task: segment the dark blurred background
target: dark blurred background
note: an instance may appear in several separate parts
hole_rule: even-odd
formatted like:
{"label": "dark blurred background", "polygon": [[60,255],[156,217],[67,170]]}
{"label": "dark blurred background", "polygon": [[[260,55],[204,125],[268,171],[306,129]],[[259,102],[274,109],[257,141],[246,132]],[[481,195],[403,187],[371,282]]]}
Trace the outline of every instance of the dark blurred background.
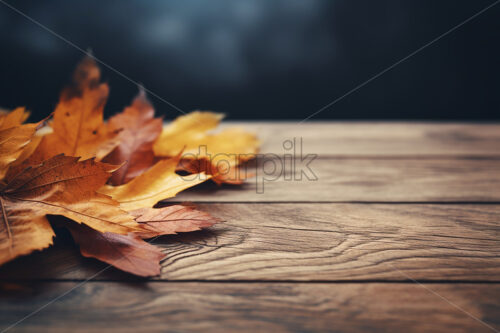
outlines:
{"label": "dark blurred background", "polygon": [[[490,0],[459,1],[411,0],[405,1],[365,0],[190,0],[168,1],[34,1],[7,1],[7,2],[83,49],[91,48],[95,56],[183,110],[206,109],[228,113],[229,119],[303,119],[494,2]],[[312,119],[454,119],[483,120],[500,119],[500,3],[476,18],[319,114]],[[31,109],[36,120],[52,111],[62,87],[69,82],[72,72],[82,53],[12,10],[0,2],[0,106],[6,108],[24,105]],[[137,92],[136,85],[103,67],[103,77],[112,87],[106,110],[108,116],[121,110]],[[158,113],[172,119],[180,113],[157,98],[151,97]]]}

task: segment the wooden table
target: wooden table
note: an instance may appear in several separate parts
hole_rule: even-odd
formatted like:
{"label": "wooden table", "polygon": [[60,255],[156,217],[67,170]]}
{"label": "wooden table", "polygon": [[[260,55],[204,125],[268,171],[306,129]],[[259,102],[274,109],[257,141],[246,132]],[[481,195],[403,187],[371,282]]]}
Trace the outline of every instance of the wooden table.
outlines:
{"label": "wooden table", "polygon": [[264,157],[255,165],[260,169],[266,159],[283,161],[283,141],[302,138],[304,154],[319,155],[310,165],[318,180],[292,180],[301,170],[267,171],[266,178],[277,178],[264,183],[264,193],[257,193],[257,184],[253,180],[240,187],[206,185],[186,192],[171,201],[191,201],[226,222],[208,230],[164,238],[159,242],[167,254],[160,278],[147,281],[132,277],[91,259],[81,258],[69,238],[63,235],[53,248],[17,260],[1,268],[0,328],[4,329],[22,319],[11,331],[80,331],[109,329],[120,332],[155,331],[249,332],[362,331],[460,331],[488,332],[500,330],[500,125],[448,123],[311,122],[300,125],[292,122],[239,123],[260,135]]}

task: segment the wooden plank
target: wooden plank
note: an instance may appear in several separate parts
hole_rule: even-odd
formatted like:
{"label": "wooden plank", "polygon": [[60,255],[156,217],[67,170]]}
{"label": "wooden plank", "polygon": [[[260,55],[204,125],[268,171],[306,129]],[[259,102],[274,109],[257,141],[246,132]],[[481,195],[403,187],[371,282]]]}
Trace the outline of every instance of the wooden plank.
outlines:
{"label": "wooden plank", "polygon": [[[474,281],[500,281],[500,205],[406,205],[362,204],[207,204],[198,207],[226,221],[226,222],[204,231],[163,238],[154,242],[162,247],[167,256],[163,262],[161,279],[178,280],[260,280],[334,281],[389,280],[408,281],[412,279],[425,280]],[[93,259],[82,259],[73,246],[62,247],[21,258],[0,268],[0,278],[14,280],[47,278],[86,279],[107,267]],[[93,279],[124,279],[128,277],[108,268]]]}
{"label": "wooden plank", "polygon": [[336,122],[328,121],[299,123],[291,121],[279,122],[231,122],[223,123],[222,128],[233,127],[240,127],[256,133],[262,142],[262,153],[273,153],[280,154],[284,153],[283,141],[303,138],[304,151],[325,156],[425,156],[500,156],[500,123],[493,124],[434,122]]}
{"label": "wooden plank", "polygon": [[308,332],[312,331],[361,332],[369,331],[378,332],[492,332],[500,327],[500,285],[454,284],[426,284],[425,288],[416,284],[294,284],[272,283],[255,284],[239,283],[157,283],[125,284],[98,282],[87,283],[80,286],[72,281],[29,285],[14,283],[1,283],[0,310],[0,328],[5,328],[75,287],[73,291],[47,306],[38,313],[18,324],[12,332],[67,332],[70,327],[72,332],[194,331],[199,332]]}
{"label": "wooden plank", "polygon": [[217,202],[303,202],[347,202],[351,201],[372,202],[399,202],[403,201],[432,202],[452,202],[456,201],[483,202],[487,201],[496,202],[500,201],[500,160],[478,159],[404,159],[351,159],[335,158],[314,160],[309,165],[311,172],[302,164],[296,160],[295,168],[290,167],[291,162],[276,158],[270,159],[259,159],[257,163],[250,164],[245,171],[251,173],[257,174],[257,177],[250,179],[242,186],[218,186],[211,184],[186,190],[170,201]]}

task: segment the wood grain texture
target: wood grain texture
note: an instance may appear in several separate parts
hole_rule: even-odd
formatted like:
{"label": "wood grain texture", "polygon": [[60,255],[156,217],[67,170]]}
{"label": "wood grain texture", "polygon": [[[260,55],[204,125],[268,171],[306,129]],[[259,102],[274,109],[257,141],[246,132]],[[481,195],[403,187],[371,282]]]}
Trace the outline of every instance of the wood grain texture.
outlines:
{"label": "wood grain texture", "polygon": [[[425,288],[416,284],[294,284],[272,283],[257,284],[203,283],[160,283],[126,284],[98,282],[91,282],[81,286],[15,327],[11,332],[67,332],[69,328],[73,332],[136,332],[140,331],[169,332],[334,332],[424,332],[493,332],[493,328],[500,329],[500,285],[454,284],[450,285],[426,284]],[[0,329],[3,329],[77,285],[71,281],[31,285],[1,283],[0,310]]]}
{"label": "wood grain texture", "polygon": [[[239,187],[204,184],[199,188],[187,191],[170,201],[207,202],[197,207],[227,221],[208,230],[165,237],[155,241],[167,255],[162,264],[162,275],[155,281],[139,280],[95,260],[81,257],[67,232],[59,229],[55,247],[20,258],[0,268],[0,331],[74,288],[76,288],[14,328],[12,332],[110,331],[125,332],[149,331],[328,332],[387,332],[491,332],[500,328],[500,203],[500,174],[500,124],[332,122],[298,124],[294,122],[225,123],[223,127],[239,125],[258,134],[264,154],[275,154],[270,160],[277,160],[285,153],[284,140],[302,139],[303,153],[320,155],[311,165],[318,181],[289,181],[300,174],[300,170],[267,170],[263,193],[258,193],[255,179]],[[263,171],[265,156],[249,166],[249,171]],[[91,282],[81,283],[91,277]]]}
{"label": "wood grain texture", "polygon": [[294,168],[289,167],[281,168],[282,160],[273,158],[271,159],[260,159],[255,163],[248,166],[248,172],[259,175],[249,180],[242,186],[225,185],[220,187],[209,183],[203,186],[185,191],[169,201],[216,202],[333,202],[359,201],[366,202],[399,202],[403,201],[432,202],[452,202],[456,201],[483,202],[500,202],[500,160],[478,159],[407,159],[349,159],[337,158],[313,160],[309,166],[318,180],[310,180],[301,173],[299,161]]}
{"label": "wood grain texture", "polygon": [[435,122],[340,122],[324,121],[318,122],[312,121],[301,124],[293,121],[281,122],[224,122],[222,128],[237,127],[246,129],[257,134],[262,143],[261,153],[284,154],[283,141],[303,138],[304,151],[325,156],[367,157],[374,156],[500,156],[500,124],[491,124]]}
{"label": "wood grain texture", "polygon": [[[500,205],[413,205],[357,204],[205,204],[198,208],[226,221],[205,231],[161,238],[155,241],[165,252],[166,258],[162,263],[161,279],[176,280],[272,280],[323,281],[396,280],[400,281],[423,280],[479,280],[500,282]],[[94,260],[81,258],[71,243],[66,246],[49,250],[16,260],[0,269],[0,278],[13,280],[28,279],[85,279],[107,267]],[[94,279],[123,279],[127,277],[109,268]]]}

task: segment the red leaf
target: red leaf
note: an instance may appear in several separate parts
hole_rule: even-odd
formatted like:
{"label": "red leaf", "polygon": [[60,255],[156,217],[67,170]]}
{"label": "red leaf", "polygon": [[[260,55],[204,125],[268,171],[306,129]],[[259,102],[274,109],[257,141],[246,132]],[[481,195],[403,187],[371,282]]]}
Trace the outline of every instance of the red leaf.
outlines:
{"label": "red leaf", "polygon": [[92,257],[112,265],[117,268],[130,273],[145,277],[160,275],[160,261],[165,255],[161,252],[159,248],[144,241],[136,234],[121,235],[107,232],[101,233],[84,225],[72,224],[68,227],[76,243],[79,244],[81,254],[86,257]]}
{"label": "red leaf", "polygon": [[134,100],[131,106],[127,107],[123,112],[110,118],[108,125],[111,131],[119,132],[120,144],[107,156],[102,160],[108,163],[118,165],[126,162],[126,164],[116,171],[113,174],[109,181],[112,185],[120,185],[128,182],[150,168],[157,161],[153,152],[153,143],[160,134],[162,129],[162,119],[158,118],[154,118],[154,109],[147,99],[142,89],[139,94]]}
{"label": "red leaf", "polygon": [[209,227],[221,221],[221,220],[212,216],[208,213],[200,211],[188,206],[176,205],[160,208],[145,208],[132,211],[130,214],[136,217],[136,220],[146,231],[135,232],[142,238],[149,238],[161,235],[175,234],[179,232],[187,232],[194,231]]}

